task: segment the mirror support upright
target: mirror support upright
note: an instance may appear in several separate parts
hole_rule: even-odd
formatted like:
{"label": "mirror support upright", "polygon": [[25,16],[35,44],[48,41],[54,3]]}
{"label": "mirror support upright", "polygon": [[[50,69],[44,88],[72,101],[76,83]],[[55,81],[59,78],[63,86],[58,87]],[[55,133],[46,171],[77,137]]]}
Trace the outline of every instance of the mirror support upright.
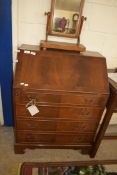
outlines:
{"label": "mirror support upright", "polygon": [[49,25],[50,17],[51,13],[49,12],[45,12],[46,17],[47,15],[47,19],[46,32],[46,42],[48,40],[49,30]]}
{"label": "mirror support upright", "polygon": [[77,42],[78,45],[80,42],[80,37],[83,25],[84,21],[88,20],[87,19],[86,17],[82,16],[81,19],[81,23],[80,27],[79,34]]}

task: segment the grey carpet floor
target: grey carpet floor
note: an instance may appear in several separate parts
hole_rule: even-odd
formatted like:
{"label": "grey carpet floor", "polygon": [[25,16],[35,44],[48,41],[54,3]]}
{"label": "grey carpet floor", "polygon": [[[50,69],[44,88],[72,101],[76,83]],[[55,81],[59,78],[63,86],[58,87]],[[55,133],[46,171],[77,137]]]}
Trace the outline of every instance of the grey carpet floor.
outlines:
{"label": "grey carpet floor", "polygon": [[[22,155],[15,155],[14,152],[13,148],[14,140],[13,132],[13,128],[7,127],[0,127],[0,175],[17,175],[17,168],[15,167],[18,167],[19,163],[26,162],[59,162],[63,161],[62,162],[70,161],[91,160],[88,155],[83,155],[79,153],[81,152],[77,150],[63,149],[40,149],[30,150],[26,150],[26,153]],[[102,142],[95,158],[97,160],[108,160],[117,159],[117,140],[104,140]],[[109,166],[109,169],[110,167],[112,171],[117,170],[117,165],[113,165],[115,166]]]}

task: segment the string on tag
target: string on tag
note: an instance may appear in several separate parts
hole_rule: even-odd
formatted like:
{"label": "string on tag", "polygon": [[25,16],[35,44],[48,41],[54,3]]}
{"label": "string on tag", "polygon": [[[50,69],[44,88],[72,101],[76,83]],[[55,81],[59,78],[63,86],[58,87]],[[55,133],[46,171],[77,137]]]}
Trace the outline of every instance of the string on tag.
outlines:
{"label": "string on tag", "polygon": [[31,101],[26,104],[26,108],[30,107],[28,106],[36,105],[36,101],[37,100],[33,99]]}

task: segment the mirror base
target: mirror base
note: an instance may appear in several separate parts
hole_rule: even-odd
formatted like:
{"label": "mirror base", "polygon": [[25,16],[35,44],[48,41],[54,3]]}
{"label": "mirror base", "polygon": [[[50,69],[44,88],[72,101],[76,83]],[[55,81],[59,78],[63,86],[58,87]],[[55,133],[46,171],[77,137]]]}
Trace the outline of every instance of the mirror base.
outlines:
{"label": "mirror base", "polygon": [[46,49],[57,49],[62,50],[73,51],[82,52],[86,51],[86,47],[80,44],[79,45],[75,44],[62,42],[50,41],[46,41],[42,40],[40,44],[40,48],[41,50]]}

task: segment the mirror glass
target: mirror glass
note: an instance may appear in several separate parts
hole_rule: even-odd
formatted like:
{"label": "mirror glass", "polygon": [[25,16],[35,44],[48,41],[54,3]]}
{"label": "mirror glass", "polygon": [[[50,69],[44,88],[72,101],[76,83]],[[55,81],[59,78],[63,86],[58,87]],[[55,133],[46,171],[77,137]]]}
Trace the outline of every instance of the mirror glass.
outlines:
{"label": "mirror glass", "polygon": [[80,7],[81,0],[55,0],[54,9],[53,26],[53,32],[57,32],[67,34],[75,34],[76,32],[76,26],[78,22],[79,19]]}

